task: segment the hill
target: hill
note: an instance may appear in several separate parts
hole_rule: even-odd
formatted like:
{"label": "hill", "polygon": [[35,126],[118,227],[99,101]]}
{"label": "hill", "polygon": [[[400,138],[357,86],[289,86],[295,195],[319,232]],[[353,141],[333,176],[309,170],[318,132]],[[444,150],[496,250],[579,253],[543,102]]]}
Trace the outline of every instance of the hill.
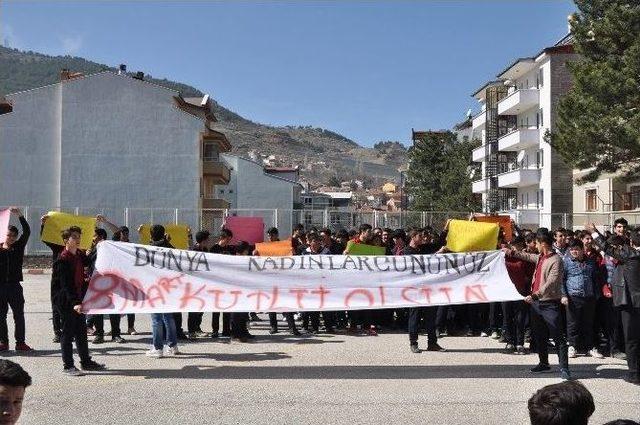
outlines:
{"label": "hill", "polygon": [[[362,180],[370,186],[399,177],[397,168],[406,163],[406,149],[398,142],[380,142],[373,148],[366,148],[351,140],[330,130],[308,126],[290,126],[278,127],[254,122],[216,103],[217,128],[224,132],[233,146],[234,153],[259,160],[267,159],[272,166],[300,166],[302,178],[315,186],[326,185],[332,177],[342,181],[356,179]],[[0,47],[0,93],[6,94],[52,84],[58,81],[60,70],[66,68],[74,72],[94,73],[115,68],[74,56],[51,56],[29,51]],[[145,79],[166,87],[180,91],[186,97],[204,95],[201,91],[187,84],[164,79],[158,79],[146,74]]]}

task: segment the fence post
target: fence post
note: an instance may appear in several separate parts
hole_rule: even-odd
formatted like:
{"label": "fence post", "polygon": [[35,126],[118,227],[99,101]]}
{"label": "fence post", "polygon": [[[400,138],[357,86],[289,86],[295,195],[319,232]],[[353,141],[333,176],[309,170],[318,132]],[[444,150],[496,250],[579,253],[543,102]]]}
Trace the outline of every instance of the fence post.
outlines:
{"label": "fence post", "polygon": [[175,214],[174,219],[175,223],[173,223],[177,225],[179,220],[179,211],[177,207],[175,210],[174,216]]}
{"label": "fence post", "polygon": [[74,213],[77,217],[79,214],[79,207],[75,207],[74,212]]}
{"label": "fence post", "polygon": [[563,223],[562,227],[565,228],[567,228],[567,213],[563,213]]}
{"label": "fence post", "polygon": [[378,216],[377,211],[374,210],[373,213],[373,228],[378,227]]}
{"label": "fence post", "polygon": [[279,228],[278,227],[278,209],[274,209],[273,216],[273,227]]}
{"label": "fence post", "polygon": [[130,209],[126,208],[124,210],[124,215],[123,219],[124,223],[125,226],[129,227],[129,210]]}
{"label": "fence post", "polygon": [[324,228],[328,228],[329,218],[329,211],[326,207],[323,213],[323,226]]}

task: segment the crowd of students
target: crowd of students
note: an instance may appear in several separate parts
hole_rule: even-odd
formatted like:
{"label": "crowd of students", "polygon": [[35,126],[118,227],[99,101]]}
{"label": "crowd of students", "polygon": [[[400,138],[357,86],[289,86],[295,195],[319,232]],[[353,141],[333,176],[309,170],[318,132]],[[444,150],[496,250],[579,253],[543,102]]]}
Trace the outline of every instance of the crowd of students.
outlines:
{"label": "crowd of students", "polygon": [[[307,333],[329,332],[363,333],[374,337],[381,331],[408,331],[410,351],[419,354],[418,336],[422,329],[427,333],[426,351],[443,351],[438,338],[448,335],[482,336],[496,339],[504,343],[506,352],[520,355],[536,351],[540,361],[531,371],[535,373],[549,371],[548,350],[552,344],[558,354],[561,377],[570,379],[569,358],[584,355],[601,358],[605,355],[627,360],[629,370],[625,380],[639,385],[640,301],[640,230],[630,230],[625,219],[617,219],[614,224],[614,233],[601,235],[593,225],[578,231],[538,229],[534,231],[514,227],[514,239],[505,242],[502,232],[497,248],[504,250],[507,269],[516,288],[523,297],[522,301],[377,310],[283,313],[289,330],[293,335],[300,335],[299,325]],[[89,354],[87,334],[92,335],[94,344],[105,343],[104,319],[102,315],[84,316],[81,305],[88,280],[94,270],[97,244],[109,237],[105,227],[113,232],[112,240],[129,242],[129,228],[114,225],[102,216],[98,216],[92,247],[85,252],[78,248],[82,230],[75,226],[62,233],[63,245],[48,244],[52,251],[52,275],[51,290],[54,342],[61,344],[64,372],[71,375],[84,374],[73,365],[72,344],[75,340],[82,370],[102,370],[105,366],[92,360]],[[432,228],[386,229],[363,224],[357,230],[333,232],[329,229],[306,229],[301,225],[295,226],[291,239],[294,255],[341,255],[346,253],[348,242],[384,247],[387,255],[414,255],[446,252],[446,230],[439,232]],[[153,358],[179,354],[178,341],[228,337],[245,343],[255,338],[249,331],[248,321],[262,321],[257,312],[249,313],[211,313],[211,333],[203,330],[203,313],[187,313],[186,331],[181,313],[152,313],[153,347],[146,353]],[[16,351],[31,351],[25,340],[22,286],[22,265],[25,246],[30,234],[29,226],[19,210],[13,209],[22,227],[22,235],[13,225],[8,228],[6,241],[0,249],[0,351],[9,350],[6,319],[8,308],[14,312]],[[231,255],[259,255],[254,246],[244,242],[232,245],[233,233],[224,227],[215,239],[207,230],[197,232],[190,250]],[[163,226],[154,224],[151,228],[151,246],[172,247]],[[120,327],[121,315],[109,315],[111,340],[116,343],[125,343]],[[270,334],[279,333],[277,313],[268,313]],[[127,316],[127,334],[136,335],[135,314]],[[267,233],[269,241],[279,241],[279,229],[271,228]]]}

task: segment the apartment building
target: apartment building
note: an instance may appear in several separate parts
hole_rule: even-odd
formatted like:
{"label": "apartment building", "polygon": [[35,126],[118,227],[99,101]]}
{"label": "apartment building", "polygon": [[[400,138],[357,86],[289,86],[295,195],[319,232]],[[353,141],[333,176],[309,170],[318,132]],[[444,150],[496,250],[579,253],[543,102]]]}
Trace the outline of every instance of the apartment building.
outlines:
{"label": "apartment building", "polygon": [[486,83],[471,95],[479,102],[481,111],[472,118],[472,137],[482,141],[481,146],[473,151],[471,159],[481,165],[480,178],[473,182],[473,192],[482,195],[484,212],[509,214],[523,224],[533,227],[542,226],[551,228],[567,224],[565,214],[573,212],[572,171],[544,139],[546,131],[553,130],[558,101],[571,87],[571,75],[565,63],[576,58],[569,37],[565,37],[553,46],[543,49],[534,56],[518,58],[498,74],[497,78]]}
{"label": "apartment building", "polygon": [[151,221],[163,223],[178,219],[196,228],[199,224],[203,209],[228,207],[228,202],[217,196],[215,187],[230,182],[230,169],[217,155],[232,148],[224,135],[214,129],[213,103],[208,95],[201,98],[184,98],[176,91],[145,81],[143,75],[128,76],[123,65],[118,73],[108,71],[86,76],[63,69],[58,83],[8,95],[0,119],[0,177],[4,187],[0,194],[0,205],[20,205],[43,209],[40,213],[54,208],[75,211],[81,214],[105,213],[120,224],[126,220],[132,225]]}

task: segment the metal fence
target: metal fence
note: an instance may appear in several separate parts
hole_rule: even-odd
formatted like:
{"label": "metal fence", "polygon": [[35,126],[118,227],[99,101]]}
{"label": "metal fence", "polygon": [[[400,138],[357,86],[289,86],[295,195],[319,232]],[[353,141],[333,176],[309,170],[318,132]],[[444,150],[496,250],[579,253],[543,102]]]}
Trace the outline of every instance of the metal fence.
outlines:
{"label": "metal fence", "polygon": [[[294,225],[300,223],[307,229],[314,228],[329,228],[333,231],[341,229],[353,229],[364,223],[377,227],[399,228],[431,226],[436,229],[442,229],[448,219],[467,219],[470,212],[436,211],[408,211],[396,212],[374,211],[315,210],[265,209],[204,209],[200,210],[160,208],[66,208],[29,206],[21,208],[32,229],[32,235],[27,246],[27,255],[44,255],[51,252],[40,240],[39,235],[41,217],[49,211],[61,211],[77,215],[92,216],[102,214],[115,224],[129,226],[132,242],[138,242],[137,228],[143,224],[187,224],[194,231],[205,229],[217,235],[227,216],[243,216],[262,217],[265,225],[265,230],[271,227],[278,228],[282,237],[288,237]],[[542,213],[535,210],[508,213],[520,227],[534,229],[538,227],[580,229],[587,223],[594,223],[602,230],[610,229],[614,220],[619,217],[625,217],[631,226],[640,226],[640,211],[625,211],[601,213],[557,214]],[[12,216],[11,223],[17,225],[17,220]]]}

